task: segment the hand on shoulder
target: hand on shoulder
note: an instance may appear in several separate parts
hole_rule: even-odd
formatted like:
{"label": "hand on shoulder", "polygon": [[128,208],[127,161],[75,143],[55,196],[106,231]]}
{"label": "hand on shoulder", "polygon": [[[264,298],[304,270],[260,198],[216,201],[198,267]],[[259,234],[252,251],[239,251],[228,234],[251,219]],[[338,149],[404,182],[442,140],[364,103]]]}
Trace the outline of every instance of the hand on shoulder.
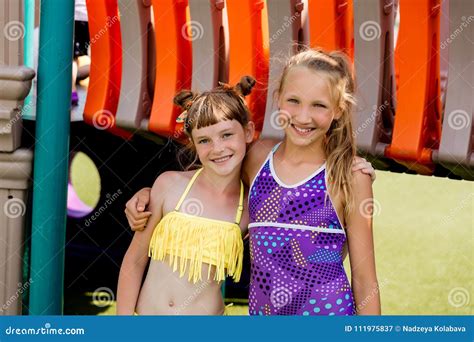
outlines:
{"label": "hand on shoulder", "polygon": [[366,160],[366,159],[359,156],[355,156],[352,165],[352,171],[354,172],[360,170],[364,173],[368,175],[370,175],[372,182],[375,181],[376,177],[375,170],[370,162]]}
{"label": "hand on shoulder", "polygon": [[353,190],[356,198],[359,197],[365,198],[369,196],[371,197],[372,195],[372,182],[371,175],[366,173],[365,174],[363,170],[356,170],[358,171],[353,171],[352,176],[353,174]]}

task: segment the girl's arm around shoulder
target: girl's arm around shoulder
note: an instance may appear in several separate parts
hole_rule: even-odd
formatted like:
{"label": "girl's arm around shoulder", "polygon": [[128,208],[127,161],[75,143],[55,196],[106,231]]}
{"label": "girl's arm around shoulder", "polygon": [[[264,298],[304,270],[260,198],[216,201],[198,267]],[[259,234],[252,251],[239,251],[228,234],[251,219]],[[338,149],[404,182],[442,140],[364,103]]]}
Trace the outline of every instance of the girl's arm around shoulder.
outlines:
{"label": "girl's arm around shoulder", "polygon": [[245,184],[249,186],[255,176],[273,147],[281,140],[266,138],[264,139],[258,139],[248,146],[246,156],[243,163],[242,172],[242,179]]}
{"label": "girl's arm around shoulder", "polygon": [[154,229],[161,219],[163,215],[163,203],[168,192],[172,190],[173,185],[178,181],[180,176],[177,172],[165,172],[156,179],[150,193],[150,202],[148,208],[152,213],[144,230],[135,232],[130,245],[124,257],[121,267],[119,277],[117,295],[117,315],[133,315],[141,286],[144,271],[149,260],[148,255],[148,251],[149,245]]}
{"label": "girl's arm around shoulder", "polygon": [[347,219],[347,231],[348,247],[351,267],[352,285],[358,315],[379,315],[381,311],[379,290],[376,273],[372,220],[373,210],[373,195],[370,176],[359,171],[353,173],[354,180],[353,185],[354,201],[354,205]]}

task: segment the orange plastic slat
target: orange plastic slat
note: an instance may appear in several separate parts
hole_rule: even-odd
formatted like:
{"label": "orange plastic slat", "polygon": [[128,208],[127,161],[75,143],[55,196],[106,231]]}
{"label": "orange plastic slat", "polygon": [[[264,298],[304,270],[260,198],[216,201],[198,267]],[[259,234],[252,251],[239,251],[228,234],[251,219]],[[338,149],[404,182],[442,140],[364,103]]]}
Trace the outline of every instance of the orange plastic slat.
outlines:
{"label": "orange plastic slat", "polygon": [[238,82],[243,75],[252,75],[257,81],[253,91],[246,99],[249,108],[252,114],[252,119],[256,125],[256,134],[260,133],[263,126],[267,93],[269,67],[268,20],[265,0],[226,0],[227,7],[229,34],[229,83],[234,84]]}
{"label": "orange plastic slat", "polygon": [[441,111],[439,65],[440,33],[440,9],[439,0],[400,0],[400,30],[395,55],[395,61],[397,81],[397,106],[392,141],[385,151],[386,156],[394,159],[398,162],[421,174],[431,174],[435,168],[432,159],[432,150],[438,148],[441,132]]}
{"label": "orange plastic slat", "polygon": [[353,20],[353,1],[349,0],[308,0],[309,29],[310,35],[309,39],[311,47],[321,47],[327,50],[342,50],[353,59],[354,51]]}
{"label": "orange plastic slat", "polygon": [[155,87],[152,107],[149,125],[149,130],[157,134],[168,137],[173,137],[177,138],[181,136],[180,131],[182,125],[177,125],[175,120],[180,113],[179,108],[173,104],[173,98],[177,91],[184,89],[190,89],[191,85],[192,67],[192,53],[191,40],[192,34],[189,33],[189,9],[187,0],[152,0],[155,28],[156,63],[155,68]]}
{"label": "orange plastic slat", "polygon": [[121,78],[121,54],[120,19],[116,0],[87,0],[86,4],[88,13],[89,23],[91,56],[90,79],[84,111],[84,121],[89,124],[101,130],[107,130],[126,139],[130,138],[133,134],[115,126],[115,118],[120,90]]}

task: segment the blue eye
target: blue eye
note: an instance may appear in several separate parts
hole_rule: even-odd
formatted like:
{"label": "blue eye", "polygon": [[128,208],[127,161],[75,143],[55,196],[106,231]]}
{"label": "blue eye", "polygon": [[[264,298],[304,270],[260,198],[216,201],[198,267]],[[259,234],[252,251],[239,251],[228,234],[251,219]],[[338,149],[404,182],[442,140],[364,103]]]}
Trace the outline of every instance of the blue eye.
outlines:
{"label": "blue eye", "polygon": [[203,140],[199,140],[198,143],[199,144],[204,144],[208,142],[208,139],[201,139]]}

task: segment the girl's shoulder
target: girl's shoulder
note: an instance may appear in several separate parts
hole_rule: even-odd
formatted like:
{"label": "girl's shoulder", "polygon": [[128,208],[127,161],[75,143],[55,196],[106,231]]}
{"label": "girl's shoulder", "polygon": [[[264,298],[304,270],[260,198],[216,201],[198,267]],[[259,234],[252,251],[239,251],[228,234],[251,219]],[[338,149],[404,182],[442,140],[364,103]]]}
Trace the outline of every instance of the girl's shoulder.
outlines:
{"label": "girl's shoulder", "polygon": [[372,191],[372,181],[371,176],[362,172],[362,170],[359,170],[352,172],[352,176],[353,192],[357,195],[362,192],[362,193],[366,193],[368,191]]}
{"label": "girl's shoulder", "polygon": [[276,144],[277,144],[282,140],[271,138],[266,138],[262,139],[259,139],[252,143],[247,153],[249,153],[255,156],[255,157],[259,157],[265,159],[268,154]]}
{"label": "girl's shoulder", "polygon": [[246,157],[244,161],[243,170],[243,178],[246,184],[249,185],[251,180],[252,180],[258,171],[272,149],[280,140],[268,138],[263,139],[259,139],[252,143],[249,147],[247,151]]}
{"label": "girl's shoulder", "polygon": [[185,191],[186,187],[194,174],[196,170],[191,171],[166,171],[160,174],[156,179],[154,183],[150,194],[151,200],[154,203],[161,206],[164,214],[172,210],[178,201],[181,194]]}
{"label": "girl's shoulder", "polygon": [[184,189],[196,171],[192,170],[193,171],[166,171],[160,174],[156,179],[153,185],[152,190],[152,194],[155,190],[161,192],[173,189],[174,191],[178,190],[182,188]]}

